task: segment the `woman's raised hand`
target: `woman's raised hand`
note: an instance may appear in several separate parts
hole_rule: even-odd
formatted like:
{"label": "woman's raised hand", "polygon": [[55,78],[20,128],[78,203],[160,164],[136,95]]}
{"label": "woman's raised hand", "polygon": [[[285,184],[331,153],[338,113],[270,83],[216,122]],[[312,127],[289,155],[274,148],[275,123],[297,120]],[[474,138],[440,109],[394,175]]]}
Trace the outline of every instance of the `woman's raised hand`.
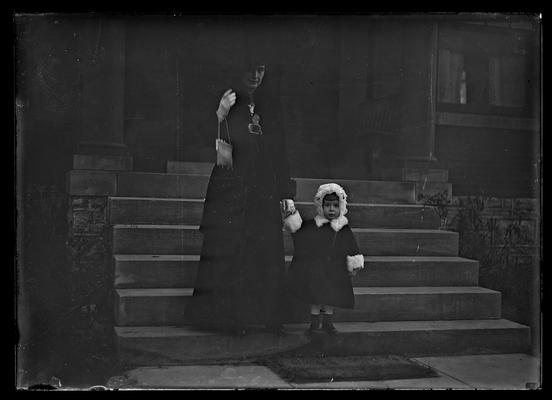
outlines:
{"label": "woman's raised hand", "polygon": [[236,93],[231,90],[233,89],[228,89],[223,95],[220,101],[219,106],[216,113],[220,122],[226,118],[231,108],[236,102]]}

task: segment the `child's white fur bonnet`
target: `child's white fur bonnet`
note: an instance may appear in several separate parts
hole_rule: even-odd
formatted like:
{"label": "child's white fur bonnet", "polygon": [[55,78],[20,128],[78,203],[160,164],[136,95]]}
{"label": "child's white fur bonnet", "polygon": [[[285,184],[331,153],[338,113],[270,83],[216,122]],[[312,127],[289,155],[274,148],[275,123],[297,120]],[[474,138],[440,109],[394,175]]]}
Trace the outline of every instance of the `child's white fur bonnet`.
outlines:
{"label": "child's white fur bonnet", "polygon": [[[334,231],[338,232],[344,226],[348,224],[348,219],[344,216],[348,213],[347,206],[347,195],[344,189],[339,185],[334,183],[322,184],[318,189],[314,199],[317,215],[313,218],[318,228],[327,223],[329,223]],[[340,216],[337,218],[330,221],[324,216],[323,209],[323,200],[325,196],[334,192],[338,196],[340,204]],[[293,233],[300,229],[303,222],[299,212],[297,211],[284,219],[284,228]]]}
{"label": "child's white fur bonnet", "polygon": [[[348,213],[347,206],[347,195],[344,189],[339,185],[335,183],[328,183],[320,186],[314,198],[317,215],[315,217],[315,221],[318,227],[322,226],[325,223],[330,222],[333,229],[338,232],[343,226],[348,225],[348,219],[344,216]],[[334,192],[339,197],[340,212],[340,216],[334,220],[330,221],[324,216],[323,209],[323,200],[325,196]]]}
{"label": "child's white fur bonnet", "polygon": [[339,198],[340,204],[340,215],[345,216],[348,211],[346,207],[347,205],[347,195],[344,189],[339,185],[335,183],[328,183],[320,186],[314,198],[314,201],[318,215],[323,215],[323,200],[326,195],[333,193],[337,194]]}

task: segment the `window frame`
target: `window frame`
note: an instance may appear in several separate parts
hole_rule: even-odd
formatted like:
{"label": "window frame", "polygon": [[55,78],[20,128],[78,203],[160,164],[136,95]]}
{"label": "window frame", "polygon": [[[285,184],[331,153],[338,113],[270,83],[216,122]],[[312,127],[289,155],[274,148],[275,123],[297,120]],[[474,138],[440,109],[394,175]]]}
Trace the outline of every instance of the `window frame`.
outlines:
{"label": "window frame", "polygon": [[[476,114],[487,114],[520,117],[526,117],[531,115],[533,81],[533,72],[530,63],[535,53],[531,45],[532,31],[508,28],[483,26],[460,22],[440,24],[439,30],[437,58],[443,48],[453,52],[462,54],[464,58],[464,68],[466,72],[467,104],[444,102],[440,100],[438,90],[436,98],[436,112],[456,112]],[[514,37],[521,37],[526,53],[522,55],[524,59],[524,66],[528,81],[525,85],[524,103],[520,106],[493,105],[490,101],[490,61],[492,57],[519,56],[511,44]],[[437,68],[436,84],[438,89],[440,83],[440,74]],[[474,89],[476,94],[474,99]]]}

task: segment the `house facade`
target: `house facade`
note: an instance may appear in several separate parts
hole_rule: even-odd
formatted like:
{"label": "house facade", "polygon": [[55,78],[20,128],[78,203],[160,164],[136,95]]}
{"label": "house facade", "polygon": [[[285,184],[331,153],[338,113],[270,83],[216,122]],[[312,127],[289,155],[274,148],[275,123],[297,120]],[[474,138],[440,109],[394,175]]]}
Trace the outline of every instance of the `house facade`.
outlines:
{"label": "house facade", "polygon": [[[87,15],[18,15],[15,20],[16,193],[19,207],[19,256],[21,336],[33,343],[38,327],[48,326],[48,317],[57,318],[55,310],[66,305],[81,317],[62,320],[81,321],[80,331],[85,332],[95,320],[96,336],[108,335],[114,325],[109,292],[113,290],[112,232],[109,220],[109,198],[125,185],[118,178],[119,172],[165,174],[182,163],[214,163],[213,144],[216,132],[215,109],[226,86],[226,72],[240,65],[250,46],[261,46],[267,57],[267,78],[273,64],[278,74],[283,121],[292,177],[373,181],[412,181],[424,188],[434,185],[432,196],[445,189],[450,228],[454,216],[479,199],[486,201],[480,211],[486,227],[469,230],[491,232],[490,247],[504,246],[504,238],[523,230],[523,240],[510,245],[512,265],[526,265],[517,272],[525,283],[525,291],[511,294],[508,308],[514,317],[525,313],[515,306],[520,297],[531,316],[519,322],[531,325],[533,345],[538,347],[540,219],[541,177],[541,32],[538,17],[518,15],[289,15],[285,16]],[[33,357],[55,361],[55,357],[37,346]],[[464,238],[466,257],[487,254],[470,252],[468,234]],[[490,283],[497,276],[489,272]]]}

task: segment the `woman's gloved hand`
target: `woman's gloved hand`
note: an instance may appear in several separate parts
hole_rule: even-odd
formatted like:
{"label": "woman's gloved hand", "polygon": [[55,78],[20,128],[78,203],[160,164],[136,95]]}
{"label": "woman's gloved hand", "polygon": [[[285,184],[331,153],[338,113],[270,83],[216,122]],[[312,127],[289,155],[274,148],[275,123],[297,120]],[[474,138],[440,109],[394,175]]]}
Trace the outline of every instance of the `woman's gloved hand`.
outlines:
{"label": "woman's gloved hand", "polygon": [[294,202],[292,199],[285,199],[281,201],[281,208],[282,218],[284,219],[293,214],[297,211],[296,210]]}
{"label": "woman's gloved hand", "polygon": [[283,226],[286,231],[293,233],[297,232],[301,228],[303,221],[301,217],[300,213],[295,207],[294,201],[291,199],[285,199],[281,201],[281,211],[283,222]]}
{"label": "woman's gloved hand", "polygon": [[220,101],[219,106],[216,112],[219,122],[222,122],[227,116],[231,108],[236,102],[236,93],[231,90],[233,89],[228,89],[223,95]]}

